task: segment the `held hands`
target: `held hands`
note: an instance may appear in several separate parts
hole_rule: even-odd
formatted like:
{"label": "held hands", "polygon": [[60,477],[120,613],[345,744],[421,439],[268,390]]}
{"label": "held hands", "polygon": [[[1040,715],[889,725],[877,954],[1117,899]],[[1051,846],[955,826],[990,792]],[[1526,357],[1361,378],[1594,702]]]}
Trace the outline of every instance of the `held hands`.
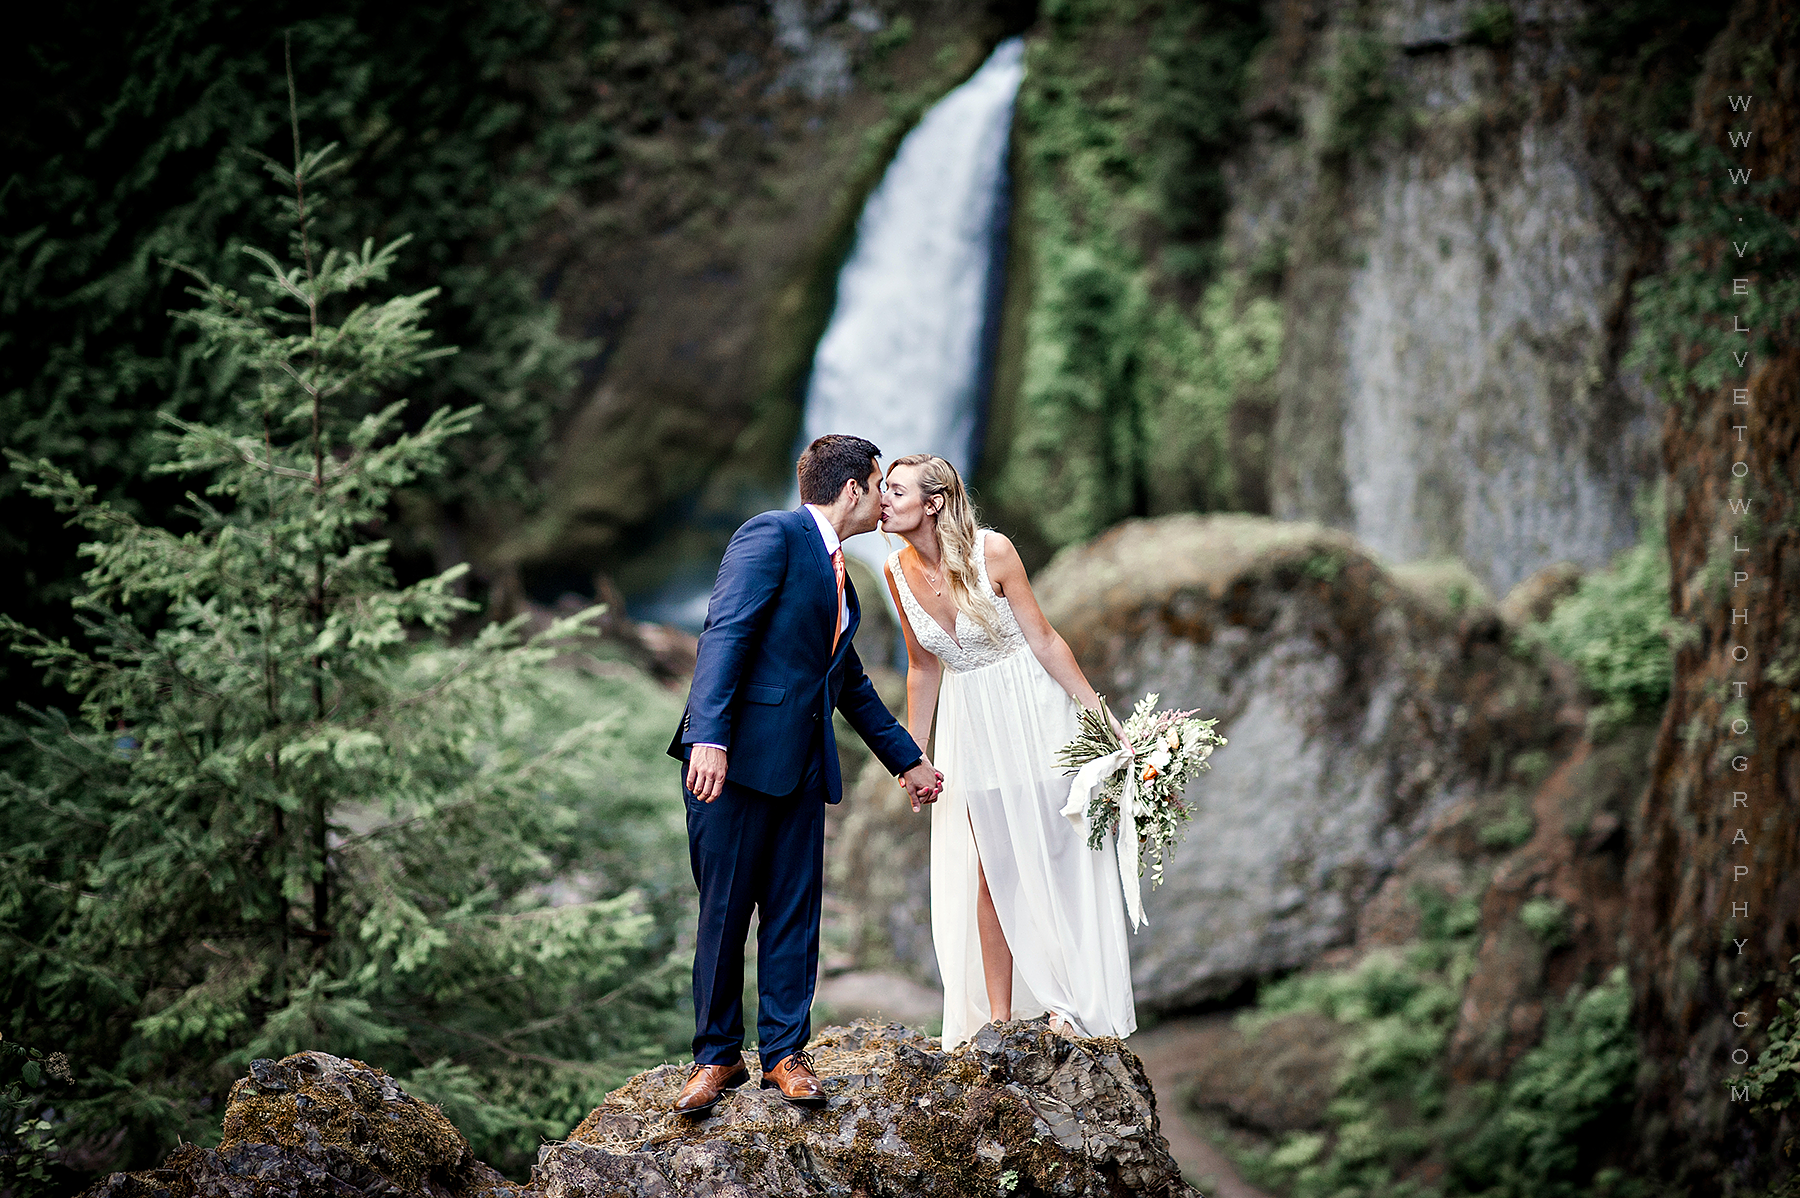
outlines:
{"label": "held hands", "polygon": [[923,757],[898,778],[898,783],[907,791],[914,813],[920,811],[923,805],[935,802],[942,789],[944,775],[933,767],[928,758]]}
{"label": "held hands", "polygon": [[714,746],[700,745],[694,747],[690,756],[685,782],[686,788],[705,804],[714,801],[722,792],[727,772],[727,755],[725,751]]}
{"label": "held hands", "polygon": [[[711,803],[722,793],[727,771],[727,755],[723,750],[710,746],[697,746],[691,751],[685,783],[688,790],[703,803]],[[943,775],[932,766],[928,759],[922,759],[900,777],[899,782],[907,791],[914,811],[919,811],[923,805],[935,802],[942,788]]]}
{"label": "held hands", "polygon": [[1121,722],[1107,705],[1096,695],[1092,702],[1083,703],[1077,700],[1081,707],[1091,711],[1098,709],[1103,713],[1107,723],[1116,737],[1122,742],[1124,738],[1124,729]]}

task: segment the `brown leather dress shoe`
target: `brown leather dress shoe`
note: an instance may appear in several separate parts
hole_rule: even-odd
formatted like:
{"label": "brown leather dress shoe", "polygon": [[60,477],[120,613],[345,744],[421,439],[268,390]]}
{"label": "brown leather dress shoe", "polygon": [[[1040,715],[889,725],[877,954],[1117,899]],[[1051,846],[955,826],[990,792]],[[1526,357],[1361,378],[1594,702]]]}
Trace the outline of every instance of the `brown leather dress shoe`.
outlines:
{"label": "brown leather dress shoe", "polygon": [[748,1069],[741,1057],[737,1062],[727,1065],[694,1065],[690,1077],[677,1098],[673,1108],[676,1113],[686,1116],[699,1116],[707,1113],[716,1105],[724,1092],[746,1084],[750,1079]]}
{"label": "brown leather dress shoe", "polygon": [[762,1088],[778,1088],[783,1098],[793,1104],[814,1107],[825,1106],[827,1099],[822,1084],[813,1069],[810,1055],[803,1050],[791,1054],[764,1072],[761,1083]]}

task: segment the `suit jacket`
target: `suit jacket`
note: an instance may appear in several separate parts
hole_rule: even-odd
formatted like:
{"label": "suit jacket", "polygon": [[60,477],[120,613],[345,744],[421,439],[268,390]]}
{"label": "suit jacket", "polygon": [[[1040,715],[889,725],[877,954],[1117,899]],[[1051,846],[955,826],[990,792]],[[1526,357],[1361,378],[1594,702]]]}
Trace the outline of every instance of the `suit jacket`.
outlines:
{"label": "suit jacket", "polygon": [[838,709],[890,772],[899,775],[922,758],[918,746],[880,700],[852,645],[861,612],[855,589],[846,577],[847,625],[833,653],[832,638],[837,616],[836,576],[813,517],[804,509],[761,513],[741,526],[730,541],[712,591],[685,713],[668,752],[685,761],[695,743],[719,744],[727,748],[728,781],[763,793],[785,795],[799,787],[807,765],[822,742],[828,803],[841,800],[842,788],[831,712]]}

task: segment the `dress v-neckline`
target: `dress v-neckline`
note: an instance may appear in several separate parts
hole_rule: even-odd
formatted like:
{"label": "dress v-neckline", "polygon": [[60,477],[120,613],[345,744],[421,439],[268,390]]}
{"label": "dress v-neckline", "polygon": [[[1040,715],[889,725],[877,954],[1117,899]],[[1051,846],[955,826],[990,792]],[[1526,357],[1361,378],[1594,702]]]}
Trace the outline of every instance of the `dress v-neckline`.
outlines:
{"label": "dress v-neckline", "polygon": [[[906,586],[909,595],[924,614],[946,635],[960,652],[963,648],[959,639],[953,629],[946,629],[942,623],[923,603],[905,576],[904,560],[900,564],[902,581]],[[953,618],[953,625],[960,620],[961,611],[952,604],[956,614]],[[915,557],[919,554],[914,549]]]}

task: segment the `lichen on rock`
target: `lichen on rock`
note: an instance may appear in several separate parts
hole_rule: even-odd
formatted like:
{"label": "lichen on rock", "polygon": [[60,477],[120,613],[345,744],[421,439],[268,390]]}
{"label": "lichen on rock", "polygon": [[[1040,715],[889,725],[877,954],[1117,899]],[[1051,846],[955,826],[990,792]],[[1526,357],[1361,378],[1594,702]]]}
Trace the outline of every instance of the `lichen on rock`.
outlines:
{"label": "lichen on rock", "polygon": [[232,1085],[223,1122],[221,1143],[213,1150],[183,1144],[159,1169],[112,1175],[88,1191],[85,1198],[260,1198],[277,1195],[292,1198],[419,1195],[428,1198],[499,1198],[519,1188],[476,1158],[466,1139],[437,1108],[412,1098],[386,1072],[359,1062],[309,1050],[280,1060],[253,1060],[248,1075]]}
{"label": "lichen on rock", "polygon": [[689,1120],[670,1110],[689,1070],[673,1063],[640,1074],[613,1092],[563,1141],[544,1145],[529,1183],[518,1187],[473,1158],[466,1141],[437,1109],[414,1100],[379,1069],[315,1052],[253,1064],[250,1075],[234,1084],[218,1149],[180,1148],[157,1170],[111,1176],[85,1198],[233,1198],[418,1195],[427,1198],[748,1198],[752,1196],[1053,1195],[1057,1198],[1192,1198],[1159,1128],[1154,1094],[1141,1063],[1123,1042],[1109,1037],[1067,1041],[1036,1020],[989,1025],[953,1053],[902,1025],[860,1022],[823,1030],[810,1046],[828,1096],[824,1109],[799,1109],[753,1081],[723,1100],[709,1119]]}
{"label": "lichen on rock", "polygon": [[1160,1134],[1152,1089],[1136,1056],[1118,1039],[1064,1040],[1035,1020],[989,1025],[955,1052],[941,1053],[935,1041],[895,1024],[858,1023],[822,1032],[811,1048],[829,1100],[816,1112],[796,1108],[754,1081],[723,1100],[711,1119],[689,1122],[669,1109],[686,1076],[685,1067],[669,1065],[647,1072],[616,1091],[563,1142],[544,1147],[532,1185],[554,1198],[676,1194],[963,1195],[1017,1194],[1186,1196],[1190,1193]]}

